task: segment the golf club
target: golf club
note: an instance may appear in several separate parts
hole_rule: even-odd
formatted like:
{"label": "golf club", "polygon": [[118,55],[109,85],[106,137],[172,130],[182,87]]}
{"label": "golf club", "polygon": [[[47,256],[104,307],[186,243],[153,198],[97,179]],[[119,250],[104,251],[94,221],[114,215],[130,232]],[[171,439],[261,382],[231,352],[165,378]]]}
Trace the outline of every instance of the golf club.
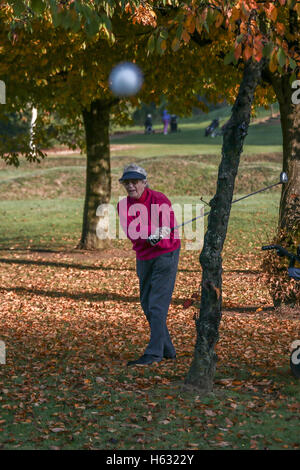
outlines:
{"label": "golf club", "polygon": [[[281,172],[280,175],[280,181],[271,185],[268,186],[244,196],[233,201],[231,204],[233,204],[249,197],[259,193],[267,190],[280,184],[286,184],[288,181],[288,176],[286,172]],[[196,217],[190,220],[171,228],[171,231],[173,231],[183,226],[209,214],[210,212],[209,210],[202,215]]]}

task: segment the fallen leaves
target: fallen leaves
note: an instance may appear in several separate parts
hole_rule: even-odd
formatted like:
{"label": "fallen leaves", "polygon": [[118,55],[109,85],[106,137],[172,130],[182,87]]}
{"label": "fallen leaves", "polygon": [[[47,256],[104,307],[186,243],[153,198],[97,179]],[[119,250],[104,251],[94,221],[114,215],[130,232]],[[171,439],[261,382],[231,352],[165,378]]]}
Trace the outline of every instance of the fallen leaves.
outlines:
{"label": "fallen leaves", "polygon": [[[92,440],[99,437],[99,419],[106,419],[105,430],[109,435],[107,441],[114,445],[120,445],[118,433],[137,434],[135,438],[142,447],[146,443],[145,434],[160,426],[168,434],[174,429],[188,437],[185,442],[186,448],[196,449],[200,445],[190,434],[196,430],[207,444],[217,448],[230,447],[230,437],[241,418],[247,420],[247,414],[259,414],[263,408],[277,420],[276,399],[284,400],[278,393],[278,384],[266,375],[288,363],[290,341],[298,338],[299,324],[296,319],[276,315],[271,311],[265,311],[269,298],[257,272],[258,260],[245,261],[245,272],[239,273],[235,260],[226,262],[223,287],[224,309],[220,327],[220,339],[216,349],[219,359],[217,371],[216,388],[224,393],[252,394],[241,408],[238,400],[224,399],[221,409],[196,397],[194,405],[191,409],[172,388],[176,382],[182,383],[192,359],[196,335],[192,309],[185,309],[185,299],[199,303],[199,264],[196,254],[181,255],[177,281],[168,318],[168,326],[177,350],[177,362],[164,361],[156,367],[136,370],[126,368],[126,361],[139,355],[149,340],[149,329],[139,303],[138,286],[133,258],[106,259],[91,266],[85,265],[83,261],[78,265],[64,259],[36,259],[33,254],[23,257],[12,252],[0,266],[1,309],[0,314],[1,339],[6,342],[8,374],[0,367],[0,429],[5,429],[8,423],[1,413],[9,413],[15,425],[36,426],[36,409],[40,415],[53,407],[45,422],[38,424],[38,440],[60,439],[70,443],[84,432],[90,433]],[[134,394],[133,402],[137,401],[144,406],[140,415],[131,413],[121,399],[127,394]],[[151,393],[158,388],[165,388],[164,405]],[[249,447],[258,448],[262,438],[253,433]],[[295,403],[290,403],[288,408],[292,416],[297,416],[300,410]],[[59,449],[64,447],[52,441],[48,448]],[[247,371],[244,379],[237,377],[241,369]],[[120,403],[113,402],[113,395],[118,395]],[[246,435],[239,428],[240,436]]]}

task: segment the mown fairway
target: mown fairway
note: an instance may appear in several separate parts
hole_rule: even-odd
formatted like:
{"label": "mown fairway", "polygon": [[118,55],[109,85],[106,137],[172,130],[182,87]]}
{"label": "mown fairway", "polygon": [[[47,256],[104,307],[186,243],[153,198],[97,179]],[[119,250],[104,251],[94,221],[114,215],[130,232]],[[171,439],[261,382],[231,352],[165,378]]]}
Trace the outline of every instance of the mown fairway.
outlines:
{"label": "mown fairway", "polygon": [[[280,187],[253,197],[233,206],[229,229],[224,251],[224,308],[217,351],[219,359],[214,394],[203,397],[196,391],[182,389],[182,383],[191,363],[195,339],[194,308],[185,308],[185,302],[198,290],[201,274],[197,251],[188,251],[183,239],[177,282],[167,321],[177,349],[178,362],[166,361],[148,368],[126,368],[126,362],[142,353],[148,339],[148,328],[140,307],[134,255],[128,240],[112,240],[104,253],[90,253],[74,249],[80,236],[85,185],[85,157],[77,154],[50,154],[39,166],[22,163],[17,170],[0,163],[0,284],[1,296],[0,319],[0,339],[6,343],[6,365],[0,365],[0,449],[300,449],[299,419],[300,401],[299,383],[291,374],[289,366],[289,349],[292,341],[300,338],[299,313],[291,310],[275,311],[261,271],[261,245],[271,241],[277,222]],[[201,196],[207,201],[214,195],[220,154],[221,138],[212,139],[203,137],[207,121],[179,123],[181,132],[175,135],[128,135],[112,139],[112,203],[124,194],[117,181],[124,165],[137,160],[147,169],[152,188],[166,193],[173,203],[199,203]],[[239,196],[277,181],[281,170],[281,135],[279,125],[275,122],[252,124],[241,161],[235,192]]]}

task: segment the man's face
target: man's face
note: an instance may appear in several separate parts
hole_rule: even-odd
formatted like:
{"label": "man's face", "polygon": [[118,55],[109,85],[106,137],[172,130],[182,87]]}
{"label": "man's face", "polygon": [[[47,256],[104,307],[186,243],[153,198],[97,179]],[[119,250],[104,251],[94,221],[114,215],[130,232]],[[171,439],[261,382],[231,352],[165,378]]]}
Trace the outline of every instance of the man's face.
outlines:
{"label": "man's face", "polygon": [[128,180],[124,180],[123,184],[127,192],[128,196],[134,199],[139,199],[143,193],[145,188],[146,183],[145,180],[135,179],[132,179]]}

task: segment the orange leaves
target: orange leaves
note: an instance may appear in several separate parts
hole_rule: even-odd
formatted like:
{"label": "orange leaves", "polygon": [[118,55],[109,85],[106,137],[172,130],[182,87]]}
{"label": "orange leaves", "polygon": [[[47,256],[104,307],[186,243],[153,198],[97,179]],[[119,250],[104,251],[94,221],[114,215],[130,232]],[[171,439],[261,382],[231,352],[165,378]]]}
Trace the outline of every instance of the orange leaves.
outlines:
{"label": "orange leaves", "polygon": [[172,42],[172,46],[171,44],[172,50],[176,52],[180,47],[180,40],[176,37],[175,37]]}
{"label": "orange leaves", "polygon": [[[7,340],[9,362],[6,368],[0,368],[1,413],[0,422],[2,441],[8,446],[62,449],[71,448],[160,448],[163,437],[165,447],[196,448],[198,444],[211,448],[230,448],[243,442],[254,449],[267,446],[265,432],[261,431],[261,422],[271,417],[266,430],[287,421],[279,416],[279,406],[284,405],[285,418],[297,419],[300,407],[295,395],[286,400],[280,387],[287,383],[292,387],[287,368],[290,341],[295,338],[295,320],[276,315],[270,308],[265,310],[263,302],[269,301],[264,284],[259,282],[258,260],[247,253],[241,261],[250,273],[237,272],[241,259],[224,259],[225,265],[223,291],[235,308],[224,307],[217,350],[219,358],[215,397],[192,394],[184,394],[180,388],[192,360],[195,336],[195,326],[190,314],[182,308],[181,300],[190,288],[190,299],[199,299],[198,285],[201,275],[198,258],[189,252],[182,251],[174,294],[168,317],[168,326],[177,350],[177,362],[165,361],[151,368],[126,368],[126,361],[142,352],[149,338],[147,322],[139,305],[138,282],[135,272],[135,259],[124,251],[113,257],[104,257],[57,253],[48,256],[34,253],[4,253],[11,263],[0,263],[1,290],[1,337]],[[271,437],[272,429],[266,438],[283,447],[291,442],[287,440],[288,432]],[[244,295],[244,304],[240,297],[235,299],[236,294]],[[25,427],[27,432],[25,442],[23,436]],[[13,439],[10,430],[13,424]]]}
{"label": "orange leaves", "polygon": [[[284,0],[277,2],[260,2],[258,3],[254,0],[238,0],[231,10],[229,9],[226,20],[226,25],[228,30],[233,32],[244,39],[235,42],[233,54],[236,61],[242,58],[245,62],[251,57],[257,61],[262,60],[264,45],[272,43],[277,45],[271,57],[270,52],[265,56],[271,59],[269,67],[273,73],[277,68],[293,65],[295,69],[294,62],[289,59],[294,59],[292,50],[290,50],[287,42],[283,38],[296,40],[290,33],[287,27],[288,10],[291,6]],[[264,13],[267,19],[263,32],[258,21],[258,15],[253,12]],[[292,8],[296,10],[300,16],[300,5],[298,1],[297,6],[292,4]],[[295,34],[299,35],[299,31]]]}
{"label": "orange leaves", "polygon": [[273,3],[268,3],[264,8],[264,10],[268,18],[270,19],[274,22],[276,22],[277,17],[278,13],[278,11],[276,7]]}
{"label": "orange leaves", "polygon": [[219,28],[222,24],[224,20],[224,16],[220,13],[218,13],[216,18],[215,25],[216,28]]}
{"label": "orange leaves", "polygon": [[237,6],[233,7],[233,8],[231,12],[231,16],[230,14],[231,19],[234,23],[236,21],[240,18],[241,12],[241,11],[239,7],[240,6]]}
{"label": "orange leaves", "polygon": [[187,44],[190,40],[190,35],[186,29],[184,29],[182,33],[182,37],[183,41]]}
{"label": "orange leaves", "polygon": [[247,61],[248,61],[252,55],[253,51],[252,47],[248,44],[246,44],[246,46],[243,52],[243,56],[246,62]]}
{"label": "orange leaves", "polygon": [[281,36],[283,36],[285,32],[285,27],[283,23],[277,22],[275,26],[277,33]]}
{"label": "orange leaves", "polygon": [[[154,29],[157,25],[157,16],[150,5],[149,4],[145,2],[144,4],[140,4],[136,9],[133,15],[133,20],[132,20],[134,24],[137,23],[141,24],[144,26],[152,26]],[[128,10],[130,13],[131,9],[131,8],[129,4]]]}
{"label": "orange leaves", "polygon": [[248,61],[252,57],[258,62],[262,59],[263,55],[263,39],[262,35],[256,35],[253,40],[251,35],[240,35],[235,43],[234,56],[236,61],[242,56],[245,61]]}
{"label": "orange leaves", "polygon": [[263,43],[259,43],[258,45],[254,47],[253,55],[255,59],[255,60],[259,62],[262,59],[263,55]]}
{"label": "orange leaves", "polygon": [[196,26],[196,22],[195,17],[193,14],[189,14],[186,19],[185,24],[185,28],[188,33],[193,34],[195,30]]}

